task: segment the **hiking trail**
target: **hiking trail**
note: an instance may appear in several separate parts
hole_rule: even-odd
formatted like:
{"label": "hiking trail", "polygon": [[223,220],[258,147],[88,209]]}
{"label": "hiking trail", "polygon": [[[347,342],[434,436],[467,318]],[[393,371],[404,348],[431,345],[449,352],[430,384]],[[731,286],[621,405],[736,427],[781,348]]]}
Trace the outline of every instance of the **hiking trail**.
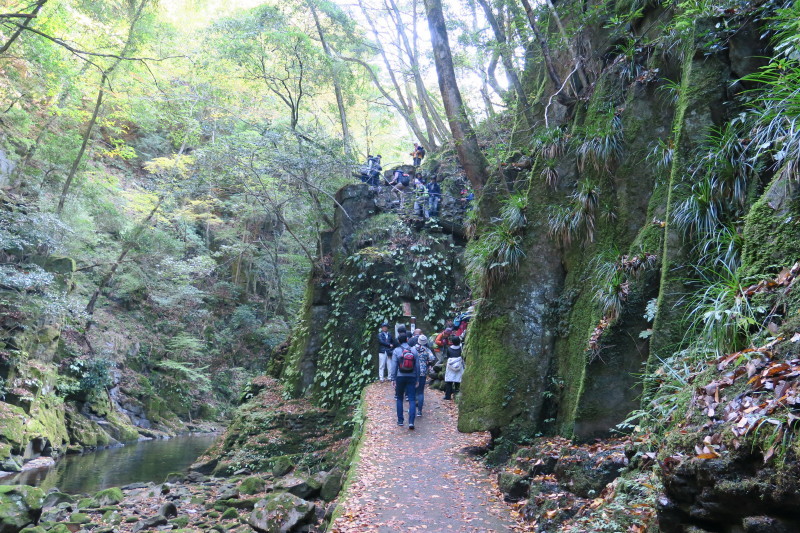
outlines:
{"label": "hiking trail", "polygon": [[484,467],[461,451],[468,446],[486,446],[489,437],[487,433],[464,434],[458,432],[456,426],[457,408],[454,403],[443,400],[443,392],[432,389],[426,389],[423,417],[416,420],[414,431],[409,430],[406,411],[406,425],[400,428],[397,423],[393,386],[388,382],[371,384],[366,391],[367,420],[353,480],[342,503],[343,511],[330,530],[338,533],[415,531],[504,532],[512,531],[512,524],[507,517],[508,511],[497,488],[491,482]]}

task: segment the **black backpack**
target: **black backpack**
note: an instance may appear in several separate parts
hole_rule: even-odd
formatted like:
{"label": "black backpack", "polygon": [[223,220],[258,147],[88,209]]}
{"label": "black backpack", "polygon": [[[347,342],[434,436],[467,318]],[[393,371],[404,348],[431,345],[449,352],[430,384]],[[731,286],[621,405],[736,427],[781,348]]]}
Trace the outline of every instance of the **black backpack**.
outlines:
{"label": "black backpack", "polygon": [[401,184],[405,187],[408,187],[410,184],[410,178],[409,176],[404,174],[399,180]]}
{"label": "black backpack", "polygon": [[398,372],[408,374],[414,372],[415,368],[414,354],[407,348],[403,348],[401,356],[398,361]]}

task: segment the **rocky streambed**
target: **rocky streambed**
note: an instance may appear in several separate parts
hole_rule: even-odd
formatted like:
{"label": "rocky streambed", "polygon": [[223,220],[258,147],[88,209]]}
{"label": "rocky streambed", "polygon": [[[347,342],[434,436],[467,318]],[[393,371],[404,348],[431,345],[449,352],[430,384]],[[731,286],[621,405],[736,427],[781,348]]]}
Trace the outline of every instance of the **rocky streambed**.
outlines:
{"label": "rocky streambed", "polygon": [[210,477],[196,472],[168,475],[164,483],[135,483],[119,488],[104,489],[92,495],[74,496],[52,489],[46,493],[40,489],[28,486],[0,486],[0,530],[4,533],[89,533],[136,532],[148,530],[244,532],[315,531],[332,515],[334,500],[340,491],[344,475],[339,469],[328,472],[321,471],[310,477],[292,472],[279,477],[272,473],[253,475],[243,474],[227,478]]}

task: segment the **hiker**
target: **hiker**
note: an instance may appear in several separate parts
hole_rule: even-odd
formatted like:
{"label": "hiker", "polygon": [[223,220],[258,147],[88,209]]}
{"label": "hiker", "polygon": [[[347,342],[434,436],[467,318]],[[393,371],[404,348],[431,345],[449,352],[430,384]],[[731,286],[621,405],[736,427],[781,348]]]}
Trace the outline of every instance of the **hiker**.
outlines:
{"label": "hiker", "polygon": [[409,406],[408,416],[409,422],[409,429],[413,431],[416,414],[416,388],[419,376],[419,356],[409,347],[405,334],[397,338],[401,345],[393,350],[395,391],[398,426],[404,426],[404,399],[408,398]]}
{"label": "hiker", "polygon": [[375,159],[374,164],[373,164],[369,173],[367,183],[372,187],[378,187],[380,183],[380,175],[382,170],[382,166],[380,164],[380,154]]}
{"label": "hiker", "polygon": [[381,329],[378,334],[379,350],[378,356],[379,358],[379,367],[378,372],[380,382],[384,382],[387,377],[387,360],[392,352],[394,347],[394,340],[389,332],[389,323],[384,321],[381,325]]}
{"label": "hiker", "polygon": [[442,362],[446,357],[447,353],[447,349],[450,345],[450,337],[452,333],[452,327],[447,327],[440,333],[439,333],[435,339],[434,346],[434,352],[436,355],[439,362]]}
{"label": "hiker", "polygon": [[418,168],[421,164],[421,163],[425,156],[425,150],[423,146],[418,143],[414,143],[414,150],[410,154],[413,159],[413,165]]}
{"label": "hiker", "polygon": [[[397,322],[395,326],[395,340],[392,347],[392,351],[401,345],[399,340],[401,336],[405,337],[407,340],[407,330],[405,324]],[[394,381],[395,367],[394,368],[395,362],[392,356],[392,352],[390,352],[387,358],[388,360],[388,375],[390,381]]]}
{"label": "hiker", "polygon": [[464,359],[462,355],[461,337],[451,336],[451,345],[447,351],[448,356],[445,371],[445,400],[451,400],[454,392],[457,393],[460,391],[460,384],[465,367]]}
{"label": "hiker", "polygon": [[437,177],[433,176],[427,186],[429,196],[428,199],[428,208],[430,217],[438,217],[439,211],[439,205],[441,201],[441,188],[437,181]]}
{"label": "hiker", "polygon": [[428,218],[428,211],[427,207],[428,197],[428,190],[419,178],[415,178],[414,189],[415,196],[414,207],[414,215],[424,218]]}
{"label": "hiker", "polygon": [[[413,332],[411,337],[408,342],[410,347],[414,348],[417,344],[420,336],[422,335],[422,330],[419,328],[417,328],[412,330]],[[412,327],[413,327],[417,324],[412,323]]]}
{"label": "hiker", "polygon": [[416,388],[416,409],[418,417],[422,417],[422,411],[424,404],[424,391],[427,379],[428,365],[434,362],[435,358],[428,346],[428,338],[424,335],[419,335],[416,347],[412,348],[418,354],[419,376]]}

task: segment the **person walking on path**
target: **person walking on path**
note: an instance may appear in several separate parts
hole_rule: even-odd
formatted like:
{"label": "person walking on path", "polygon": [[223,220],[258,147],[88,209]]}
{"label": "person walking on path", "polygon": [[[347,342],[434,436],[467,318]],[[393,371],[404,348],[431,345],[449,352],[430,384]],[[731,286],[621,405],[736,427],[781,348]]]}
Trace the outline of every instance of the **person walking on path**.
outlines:
{"label": "person walking on path", "polygon": [[420,373],[416,389],[416,408],[418,417],[422,417],[424,402],[424,394],[428,370],[428,366],[435,361],[435,357],[428,347],[428,338],[422,334],[418,337],[416,347],[414,348],[419,358],[419,367]]}
{"label": "person walking on path", "polygon": [[465,367],[464,360],[462,353],[461,339],[454,335],[451,339],[452,345],[447,349],[448,356],[445,371],[445,400],[451,400],[454,392],[458,393],[460,389],[460,384]]}
{"label": "person walking on path", "polygon": [[398,339],[400,346],[393,351],[396,405],[398,426],[404,426],[404,399],[408,398],[409,406],[408,416],[409,422],[409,430],[413,430],[416,416],[416,388],[420,372],[419,357],[416,352],[409,347],[405,336],[401,335]]}
{"label": "person walking on path", "polygon": [[387,378],[387,361],[394,347],[394,340],[389,332],[389,323],[384,321],[381,325],[381,330],[378,334],[379,350],[378,356],[379,360],[379,366],[378,373],[380,382],[384,382]]}

